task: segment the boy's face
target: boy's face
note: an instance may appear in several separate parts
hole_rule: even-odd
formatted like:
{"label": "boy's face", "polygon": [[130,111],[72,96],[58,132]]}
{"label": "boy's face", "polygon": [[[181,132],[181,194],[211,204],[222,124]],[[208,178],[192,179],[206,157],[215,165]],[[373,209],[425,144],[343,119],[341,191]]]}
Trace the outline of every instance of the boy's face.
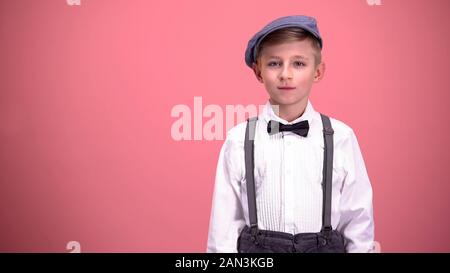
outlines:
{"label": "boy's face", "polygon": [[253,64],[253,69],[259,81],[263,83],[270,97],[272,103],[281,107],[288,106],[305,106],[313,83],[319,81],[323,76],[325,68],[324,63],[316,64],[314,56],[315,52],[310,40],[306,39],[302,41],[293,41],[264,47],[258,59],[258,64]]}

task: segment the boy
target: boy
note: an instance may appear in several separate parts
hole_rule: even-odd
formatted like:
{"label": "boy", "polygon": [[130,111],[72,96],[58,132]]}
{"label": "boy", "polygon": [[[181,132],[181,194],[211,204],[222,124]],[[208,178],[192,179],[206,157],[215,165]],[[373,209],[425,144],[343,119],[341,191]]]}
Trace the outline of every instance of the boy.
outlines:
{"label": "boy", "polygon": [[236,126],[229,131],[219,157],[213,199],[207,247],[207,252],[371,252],[373,245],[374,230],[372,206],[372,190],[358,142],[353,130],[342,122],[316,112],[308,98],[313,84],[324,77],[325,65],[321,58],[322,40],[314,18],[306,16],[288,16],[274,20],[253,36],[246,49],[245,61],[268,92],[270,98],[260,115]]}

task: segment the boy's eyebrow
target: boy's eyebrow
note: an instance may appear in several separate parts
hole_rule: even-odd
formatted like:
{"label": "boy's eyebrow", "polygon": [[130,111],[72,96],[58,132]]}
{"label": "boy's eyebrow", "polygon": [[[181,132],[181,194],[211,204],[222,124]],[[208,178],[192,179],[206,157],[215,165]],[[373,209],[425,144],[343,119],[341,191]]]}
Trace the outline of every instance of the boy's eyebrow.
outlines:
{"label": "boy's eyebrow", "polygon": [[[305,56],[301,55],[296,55],[291,58],[301,59],[308,60],[309,58]],[[281,57],[273,55],[274,56],[269,56],[269,58],[283,59]]]}
{"label": "boy's eyebrow", "polygon": [[309,58],[305,56],[301,55],[295,55],[294,58],[298,58],[308,60]]}

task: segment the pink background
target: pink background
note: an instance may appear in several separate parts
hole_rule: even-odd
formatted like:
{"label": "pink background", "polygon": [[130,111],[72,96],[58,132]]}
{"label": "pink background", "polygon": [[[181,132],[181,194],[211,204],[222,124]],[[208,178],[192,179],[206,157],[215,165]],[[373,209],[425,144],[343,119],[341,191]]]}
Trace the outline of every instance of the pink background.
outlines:
{"label": "pink background", "polygon": [[68,6],[65,0],[0,1],[0,251],[66,252],[67,241],[79,241],[83,252],[205,252],[216,163],[222,141],[174,141],[170,134],[171,125],[177,119],[170,116],[171,108],[179,103],[193,107],[194,96],[202,96],[204,106],[208,104],[263,104],[267,98],[265,91],[245,65],[243,55],[248,39],[265,24],[276,17],[294,14],[307,14],[317,18],[324,41],[323,55],[327,68],[324,80],[313,87],[311,99],[316,109],[343,121],[352,127],[357,134],[373,186],[376,238],[384,252],[450,252],[449,150],[450,30],[450,0],[381,0],[382,6],[369,6],[365,0],[277,0],[177,1],[81,0],[81,6]]}

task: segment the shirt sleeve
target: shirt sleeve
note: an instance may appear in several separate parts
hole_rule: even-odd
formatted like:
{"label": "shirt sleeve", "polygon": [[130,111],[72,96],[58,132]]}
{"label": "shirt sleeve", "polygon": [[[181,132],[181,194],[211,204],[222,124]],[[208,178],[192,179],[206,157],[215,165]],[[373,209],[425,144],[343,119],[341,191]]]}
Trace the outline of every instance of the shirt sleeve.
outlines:
{"label": "shirt sleeve", "polygon": [[349,136],[344,142],[343,146],[345,157],[346,175],[344,181],[344,186],[342,190],[340,205],[341,217],[337,228],[344,236],[346,240],[346,248],[347,252],[371,252],[373,248],[374,236],[373,206],[372,203],[372,187],[366,169],[363,158],[355,133],[351,131]]}
{"label": "shirt sleeve", "polygon": [[211,213],[207,245],[207,252],[218,252],[222,253],[227,252],[237,252],[237,240],[240,232],[245,225],[245,219],[243,215],[243,211],[240,196],[240,189],[242,173],[243,155],[243,146],[239,148],[238,145],[227,137],[221,149],[217,166]]}

